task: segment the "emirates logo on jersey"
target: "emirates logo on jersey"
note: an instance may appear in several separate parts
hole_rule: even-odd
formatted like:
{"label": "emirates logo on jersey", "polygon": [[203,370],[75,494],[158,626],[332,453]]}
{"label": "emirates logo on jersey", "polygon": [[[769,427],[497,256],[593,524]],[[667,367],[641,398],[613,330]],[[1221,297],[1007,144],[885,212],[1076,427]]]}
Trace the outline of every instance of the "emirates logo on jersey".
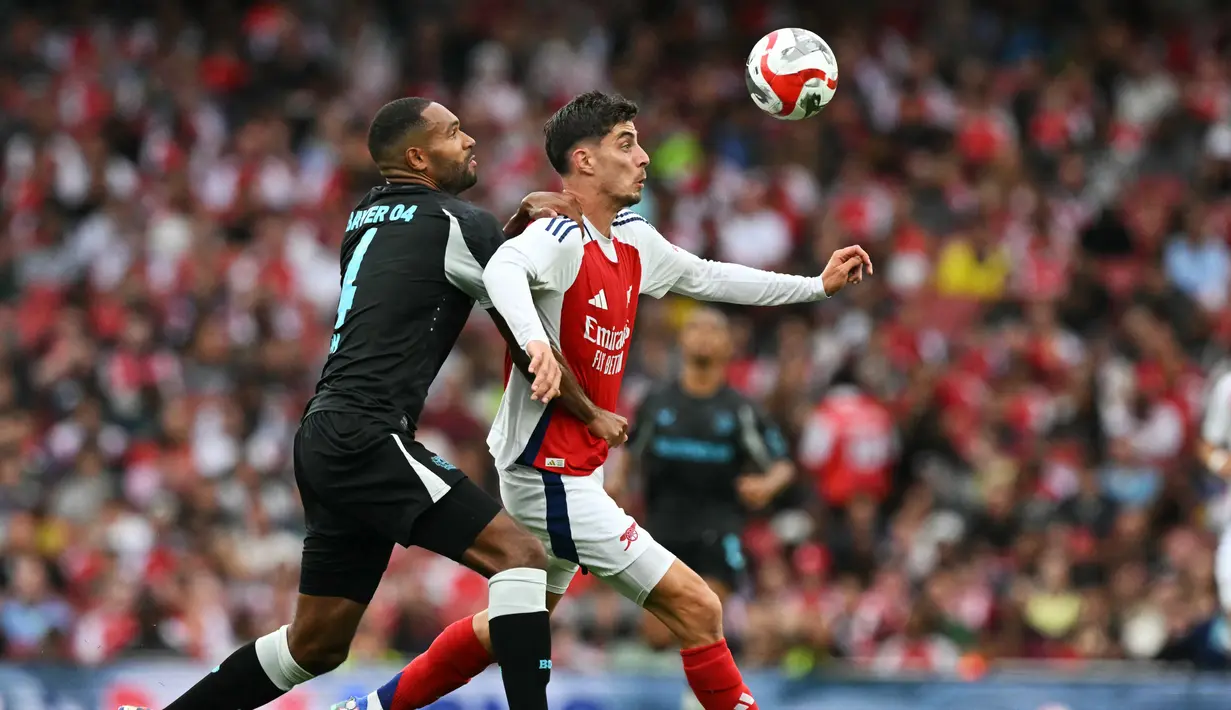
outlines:
{"label": "emirates logo on jersey", "polygon": [[621,536],[619,540],[626,543],[625,551],[629,550],[633,542],[637,541],[639,535],[635,521]]}
{"label": "emirates logo on jersey", "polygon": [[623,350],[631,334],[631,327],[626,323],[621,330],[614,330],[600,325],[597,319],[592,316],[587,316],[583,336],[585,340],[597,346],[592,362],[592,367],[603,375],[614,375],[622,372],[624,363],[624,355]]}

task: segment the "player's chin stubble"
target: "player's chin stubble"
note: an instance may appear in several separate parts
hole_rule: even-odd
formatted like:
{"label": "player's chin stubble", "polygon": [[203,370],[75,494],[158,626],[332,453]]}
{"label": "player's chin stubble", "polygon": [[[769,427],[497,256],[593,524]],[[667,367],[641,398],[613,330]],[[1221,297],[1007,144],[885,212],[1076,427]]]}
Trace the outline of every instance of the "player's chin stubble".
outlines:
{"label": "player's chin stubble", "polygon": [[458,170],[449,181],[447,186],[443,186],[449,194],[457,195],[474,186],[477,182],[477,170],[471,170],[469,166],[470,157],[467,157],[465,161],[458,166]]}

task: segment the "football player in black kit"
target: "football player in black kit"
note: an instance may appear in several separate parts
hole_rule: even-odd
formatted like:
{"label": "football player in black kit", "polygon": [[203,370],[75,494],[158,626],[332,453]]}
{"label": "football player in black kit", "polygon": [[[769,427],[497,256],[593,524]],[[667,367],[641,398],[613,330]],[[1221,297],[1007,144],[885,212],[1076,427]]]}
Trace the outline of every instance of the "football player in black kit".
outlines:
{"label": "football player in black kit", "polygon": [[[302,558],[300,594],[292,623],[238,650],[166,710],[255,710],[313,677],[333,670],[345,660],[356,628],[381,579],[394,545],[416,545],[463,563],[489,578],[490,635],[511,710],[545,710],[551,654],[545,591],[547,558],[539,541],[521,528],[459,470],[413,439],[427,390],[457,339],[476,301],[488,309],[482,278],[483,267],[506,235],[520,232],[531,219],[560,213],[580,220],[580,213],[566,196],[540,192],[530,196],[504,230],[491,214],[455,197],[476,182],[475,144],[445,107],[422,98],[405,98],[387,104],[376,114],[369,132],[369,150],[387,183],[370,191],[349,217],[341,253],[342,289],[328,356],[316,392],[308,404],[293,446],[295,476],[303,500],[307,531]],[[594,409],[549,351],[526,353],[515,346],[518,367],[534,380],[534,397],[547,400],[559,394],[562,406],[591,425],[593,433],[618,442],[625,436],[620,418]]]}
{"label": "football player in black kit", "polygon": [[606,485],[613,496],[624,489],[632,466],[639,464],[648,518],[646,526],[654,530],[656,538],[705,579],[724,601],[740,582],[745,567],[740,541],[747,511],[763,509],[793,480],[794,472],[785,441],[778,429],[752,402],[728,385],[726,373],[733,346],[726,317],[714,308],[702,307],[691,313],[681,333],[682,369],[679,378],[650,391],[638,408],[629,437],[627,452]]}

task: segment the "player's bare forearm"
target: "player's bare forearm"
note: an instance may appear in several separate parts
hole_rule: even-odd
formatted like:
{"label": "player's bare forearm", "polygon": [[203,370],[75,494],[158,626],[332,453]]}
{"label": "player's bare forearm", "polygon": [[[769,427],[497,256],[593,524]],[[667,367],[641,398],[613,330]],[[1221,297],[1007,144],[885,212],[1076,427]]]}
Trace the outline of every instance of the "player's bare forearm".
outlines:
{"label": "player's bare forearm", "polygon": [[[568,413],[588,425],[598,416],[600,410],[588,397],[576,379],[559,349],[553,346],[552,351],[561,367],[560,395],[556,398]],[[526,352],[519,346],[507,323],[495,308],[487,310],[489,314],[508,346],[514,366],[529,380],[533,381],[533,376],[528,370],[530,359]]]}
{"label": "player's bare forearm", "polygon": [[504,225],[503,231],[506,238],[512,238],[522,233],[530,222],[530,218],[528,214],[519,209]]}
{"label": "player's bare forearm", "polygon": [[513,215],[505,225],[503,230],[507,239],[520,235],[533,220],[563,216],[579,224],[583,221],[580,204],[574,196],[565,193],[551,192],[534,192],[524,197],[517,213]]}

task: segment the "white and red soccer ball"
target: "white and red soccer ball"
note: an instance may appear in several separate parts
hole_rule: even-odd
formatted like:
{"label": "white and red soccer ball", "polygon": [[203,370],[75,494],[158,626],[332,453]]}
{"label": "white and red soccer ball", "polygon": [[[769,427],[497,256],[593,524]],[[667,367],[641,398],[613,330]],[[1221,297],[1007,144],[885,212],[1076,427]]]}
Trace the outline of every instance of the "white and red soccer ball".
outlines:
{"label": "white and red soccer ball", "polygon": [[773,31],[756,43],[747,59],[745,76],[749,94],[758,107],[776,118],[787,120],[800,120],[817,114],[830,102],[836,90],[838,81],[838,68],[835,55],[823,39],[809,31],[797,28],[786,28]]}

